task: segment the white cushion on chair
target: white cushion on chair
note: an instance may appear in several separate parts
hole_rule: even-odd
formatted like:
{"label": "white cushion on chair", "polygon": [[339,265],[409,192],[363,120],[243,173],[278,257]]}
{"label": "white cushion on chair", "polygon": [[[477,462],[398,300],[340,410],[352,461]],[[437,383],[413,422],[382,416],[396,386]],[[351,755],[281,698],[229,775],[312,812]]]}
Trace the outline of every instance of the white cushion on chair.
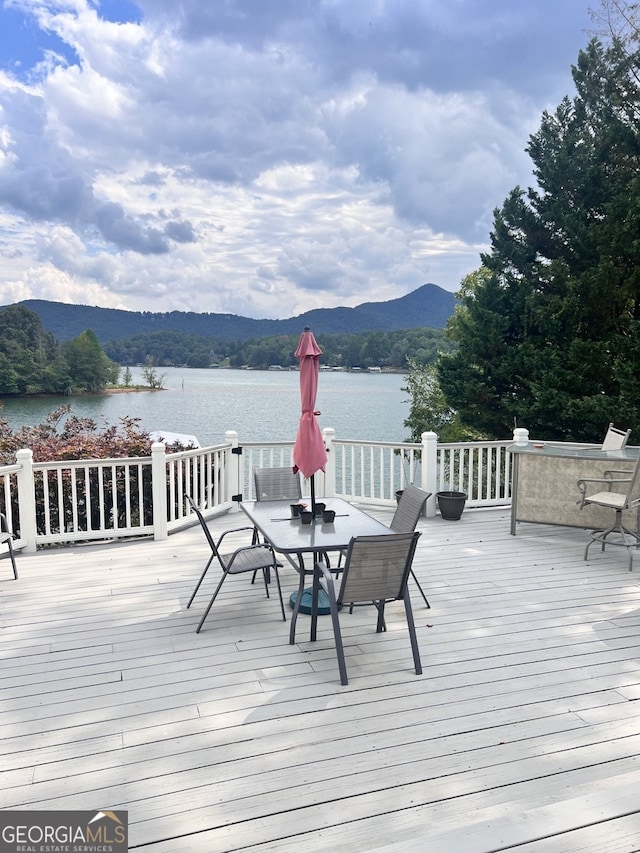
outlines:
{"label": "white cushion on chair", "polygon": [[624,509],[627,501],[627,495],[614,492],[603,491],[589,496],[585,499],[590,503],[594,503],[599,505],[616,509]]}

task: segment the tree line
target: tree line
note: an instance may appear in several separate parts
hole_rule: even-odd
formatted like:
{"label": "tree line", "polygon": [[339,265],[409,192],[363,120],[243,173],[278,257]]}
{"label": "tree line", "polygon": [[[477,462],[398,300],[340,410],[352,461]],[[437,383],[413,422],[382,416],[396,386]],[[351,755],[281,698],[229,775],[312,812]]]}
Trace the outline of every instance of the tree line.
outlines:
{"label": "tree line", "polygon": [[[185,334],[177,331],[165,331],[144,334],[104,344],[105,351],[112,360],[124,365],[144,364],[150,357],[157,366],[171,365],[203,368],[216,365],[265,369],[272,365],[287,367],[298,365],[295,354],[300,334],[272,336],[256,339],[232,341]],[[451,352],[455,345],[446,338],[442,330],[422,328],[389,332],[380,331],[356,334],[328,334],[318,333],[315,337],[323,350],[322,365],[348,368],[377,366],[398,370],[407,370],[408,359],[424,364],[433,362],[441,351]]]}

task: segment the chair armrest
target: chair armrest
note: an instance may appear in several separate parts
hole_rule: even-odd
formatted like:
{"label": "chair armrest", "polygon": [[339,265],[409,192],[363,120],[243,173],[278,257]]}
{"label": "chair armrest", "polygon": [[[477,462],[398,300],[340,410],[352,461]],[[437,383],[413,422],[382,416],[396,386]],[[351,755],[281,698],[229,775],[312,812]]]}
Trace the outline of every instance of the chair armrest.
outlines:
{"label": "chair armrest", "polygon": [[336,583],[337,579],[332,574],[329,567],[323,561],[316,561],[315,566],[315,570],[319,575],[319,582],[321,587],[330,598],[333,597],[334,601],[337,598],[336,593]]}
{"label": "chair armrest", "polygon": [[606,485],[609,492],[613,484],[618,484],[631,483],[631,477],[619,478],[614,478],[607,475],[616,474],[629,474],[629,470],[612,470],[604,471],[604,478],[582,478],[577,481],[577,486],[581,494],[581,498],[576,502],[581,509],[584,505],[586,496],[587,484],[595,484]]}
{"label": "chair armrest", "polygon": [[244,526],[236,528],[230,529],[224,531],[217,540],[216,547],[219,547],[225,536],[232,533],[237,533],[246,531],[250,531],[253,533],[255,529],[253,526]]}

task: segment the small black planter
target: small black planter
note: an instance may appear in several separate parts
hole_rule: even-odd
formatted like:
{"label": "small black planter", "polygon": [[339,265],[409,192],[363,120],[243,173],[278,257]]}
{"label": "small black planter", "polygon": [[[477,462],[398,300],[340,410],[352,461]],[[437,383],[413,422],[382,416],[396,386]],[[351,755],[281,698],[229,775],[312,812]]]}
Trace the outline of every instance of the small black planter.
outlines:
{"label": "small black planter", "polygon": [[395,496],[397,504],[399,504],[401,498],[403,493],[403,491],[402,489],[395,491]]}
{"label": "small black planter", "polygon": [[440,512],[442,518],[448,520],[459,520],[464,509],[467,497],[467,493],[454,491],[440,491],[436,495]]}

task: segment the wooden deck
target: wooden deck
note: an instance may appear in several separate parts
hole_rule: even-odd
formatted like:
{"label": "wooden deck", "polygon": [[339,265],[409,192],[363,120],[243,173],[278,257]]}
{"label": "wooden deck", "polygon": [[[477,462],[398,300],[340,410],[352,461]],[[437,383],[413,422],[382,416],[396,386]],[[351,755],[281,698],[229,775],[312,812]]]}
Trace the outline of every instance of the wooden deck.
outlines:
{"label": "wooden deck", "polygon": [[[166,853],[252,851],[309,851],[467,853],[512,850],[522,853],[621,853],[640,850],[640,555],[635,573],[628,573],[626,551],[612,548],[603,554],[595,548],[584,563],[585,531],[522,524],[512,538],[507,510],[468,510],[459,522],[424,519],[415,568],[433,606],[428,611],[416,591],[413,598],[424,669],[422,678],[415,675],[401,609],[389,615],[389,632],[376,636],[373,615],[366,607],[341,617],[348,645],[349,687],[340,687],[328,616],[321,619],[319,642],[305,641],[308,617],[300,617],[298,644],[290,647],[277,603],[245,577],[231,580],[200,635],[194,632],[212,583],[187,612],[186,602],[209,551],[197,526],[165,541],[67,547],[18,557],[19,581],[12,581],[8,560],[0,560],[0,723],[0,798],[3,809],[128,809],[132,850]],[[289,567],[282,572],[287,594],[296,587],[296,573]],[[242,516],[232,515],[213,522],[214,529],[237,525]]]}

